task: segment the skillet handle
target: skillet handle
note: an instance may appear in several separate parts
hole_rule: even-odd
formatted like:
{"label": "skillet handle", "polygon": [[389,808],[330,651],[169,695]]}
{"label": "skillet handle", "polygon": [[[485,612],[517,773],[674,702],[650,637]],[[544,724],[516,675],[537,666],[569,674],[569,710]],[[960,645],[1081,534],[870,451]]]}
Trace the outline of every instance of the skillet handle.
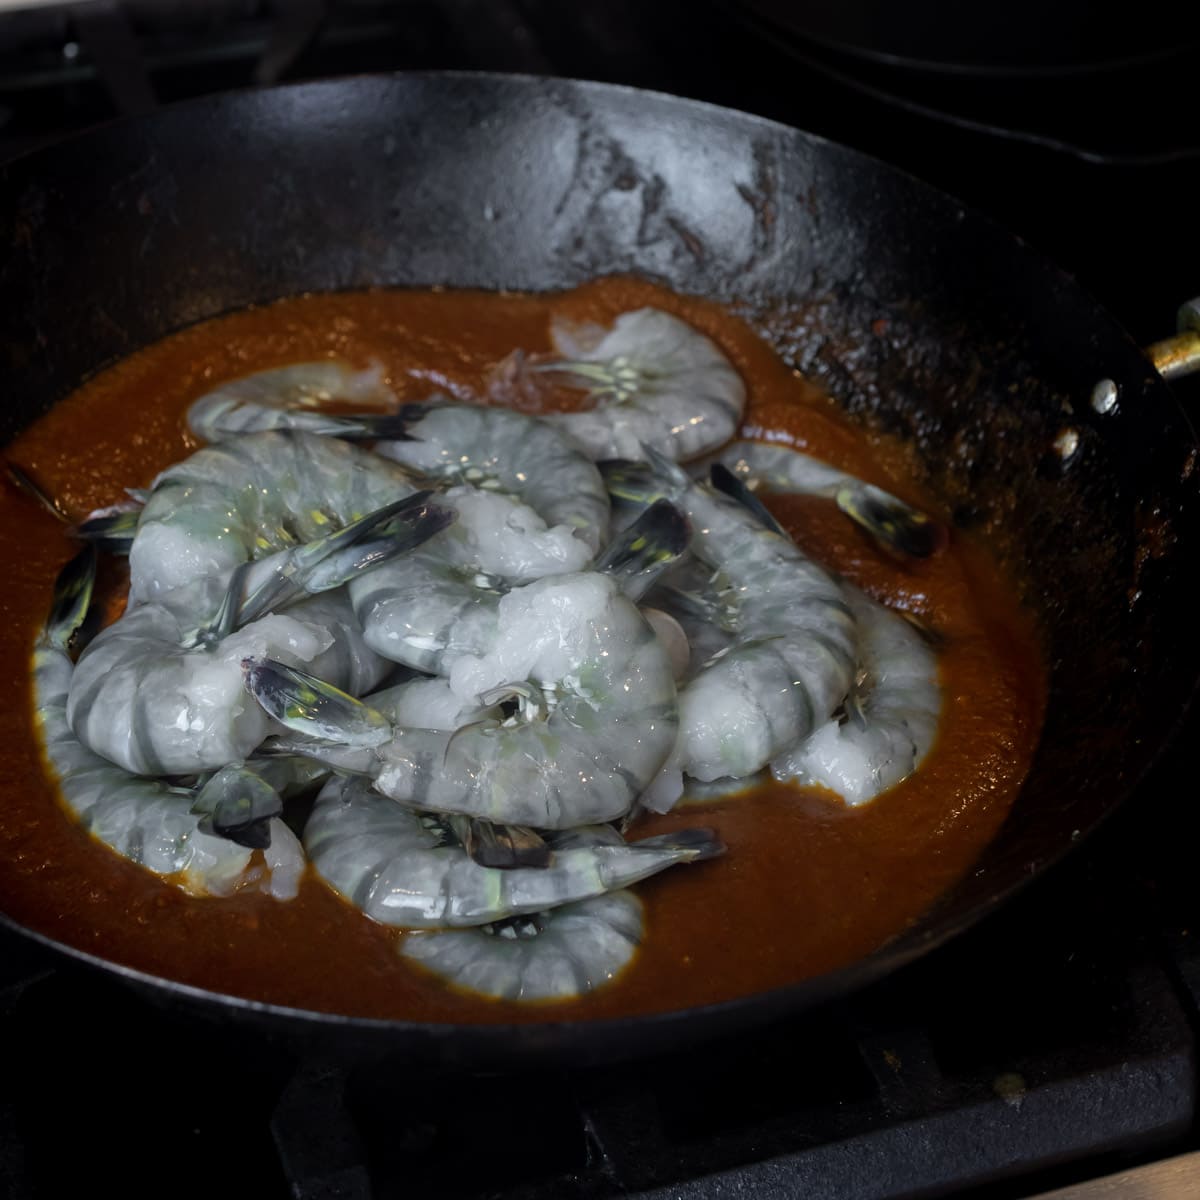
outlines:
{"label": "skillet handle", "polygon": [[1166,379],[1178,377],[1200,371],[1200,296],[1184,304],[1179,310],[1177,320],[1179,332],[1175,336],[1152,344],[1145,351],[1157,371]]}

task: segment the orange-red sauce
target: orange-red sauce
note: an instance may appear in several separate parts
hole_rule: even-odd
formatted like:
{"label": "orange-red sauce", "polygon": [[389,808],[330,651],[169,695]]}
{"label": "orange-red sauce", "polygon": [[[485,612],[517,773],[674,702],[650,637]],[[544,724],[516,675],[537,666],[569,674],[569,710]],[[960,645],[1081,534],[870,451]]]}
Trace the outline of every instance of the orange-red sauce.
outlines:
{"label": "orange-red sauce", "polygon": [[[248,894],[224,900],[197,899],[118,857],[80,830],[61,807],[40,759],[32,721],[29,651],[46,612],[54,573],[74,550],[57,523],[25,496],[9,488],[0,495],[0,559],[10,564],[0,615],[0,663],[10,710],[5,771],[0,772],[0,910],[52,937],[147,971],[211,989],[295,1006],[370,1016],[459,1021],[600,1017],[698,1005],[790,982],[849,963],[901,931],[964,874],[1003,821],[1028,767],[1041,720],[1045,688],[1032,623],[982,547],[956,535],[946,553],[909,567],[885,559],[828,501],[780,496],[771,506],[804,547],[880,599],[920,614],[947,639],[941,660],[944,706],[939,740],[919,773],[871,804],[853,810],[829,795],[779,785],[640,822],[636,836],[690,824],[714,825],[729,848],[724,858],[667,873],[638,887],[647,908],[646,942],[617,984],[569,1004],[521,1006],[461,995],[398,960],[395,934],[368,921],[310,875],[292,904]],[[6,451],[77,515],[114,501],[193,448],[182,419],[188,403],[223,379],[322,355],[385,363],[392,386],[406,399],[424,398],[434,387],[467,397],[480,386],[486,368],[514,348],[548,349],[547,318],[556,311],[605,323],[622,311],[649,303],[678,313],[718,341],[749,383],[746,430],[785,433],[800,447],[928,508],[937,508],[903,479],[903,449],[868,440],[839,417],[829,401],[789,370],[749,328],[717,305],[628,279],[601,281],[557,297],[429,292],[378,292],[301,297],[207,322],[144,349],[91,380],[21,435]]]}

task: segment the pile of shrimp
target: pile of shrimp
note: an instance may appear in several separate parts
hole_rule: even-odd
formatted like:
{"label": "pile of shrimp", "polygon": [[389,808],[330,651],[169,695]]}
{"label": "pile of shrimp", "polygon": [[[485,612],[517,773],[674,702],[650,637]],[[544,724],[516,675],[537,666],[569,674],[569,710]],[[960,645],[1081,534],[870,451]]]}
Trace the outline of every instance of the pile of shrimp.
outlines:
{"label": "pile of shrimp", "polygon": [[[744,411],[745,383],[719,348],[684,321],[655,309],[623,313],[609,329],[554,323],[551,353],[515,352],[493,369],[478,402],[399,403],[377,367],[359,371],[337,361],[302,363],[227,382],[191,405],[188,424],[207,445],[71,532],[88,545],[63,571],[33,659],[39,728],[65,807],[111,849],[200,896],[259,889],[282,903],[294,898],[308,869],[370,919],[397,929],[400,956],[461,990],[514,1001],[568,999],[611,984],[631,962],[646,933],[635,883],[673,866],[715,858],[724,848],[707,828],[632,839],[638,813],[746,789],[764,772],[865,804],[916,770],[936,737],[941,702],[936,648],[918,627],[837,578],[798,547],[756,498],[762,490],[827,495],[894,555],[934,554],[945,536],[935,522],[889,495],[782,445],[733,441]],[[128,554],[131,582],[125,615],[87,641],[97,553]],[[538,413],[553,388],[587,392],[582,411]]]}

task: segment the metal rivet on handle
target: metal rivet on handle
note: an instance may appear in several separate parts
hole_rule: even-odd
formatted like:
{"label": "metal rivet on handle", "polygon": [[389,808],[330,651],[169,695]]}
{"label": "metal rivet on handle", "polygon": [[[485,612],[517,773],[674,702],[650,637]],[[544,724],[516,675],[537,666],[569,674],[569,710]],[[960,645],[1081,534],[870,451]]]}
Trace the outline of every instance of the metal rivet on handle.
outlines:
{"label": "metal rivet on handle", "polygon": [[1184,303],[1179,309],[1177,315],[1177,326],[1179,331],[1175,336],[1155,343],[1147,348],[1146,352],[1155,368],[1165,378],[1170,379],[1200,371],[1200,296]]}
{"label": "metal rivet on handle", "polygon": [[1112,379],[1106,378],[1100,380],[1094,387],[1091,394],[1091,406],[1099,414],[1111,414],[1118,406],[1118,387]]}
{"label": "metal rivet on handle", "polygon": [[1056,436],[1053,442],[1054,451],[1064,463],[1076,453],[1080,440],[1078,431],[1071,427],[1064,427]]}

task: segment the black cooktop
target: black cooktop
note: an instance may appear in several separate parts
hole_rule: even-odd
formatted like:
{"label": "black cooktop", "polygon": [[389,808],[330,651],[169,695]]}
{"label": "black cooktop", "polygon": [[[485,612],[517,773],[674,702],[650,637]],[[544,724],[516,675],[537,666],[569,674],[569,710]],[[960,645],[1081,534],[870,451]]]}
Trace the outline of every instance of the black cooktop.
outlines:
{"label": "black cooktop", "polygon": [[[119,986],[3,935],[0,947],[0,1195],[57,1196],[110,1186],[125,1196],[252,1194],[261,1197],[785,1197],[1021,1196],[1197,1146],[1195,1041],[1200,997],[1200,892],[1195,888],[1196,804],[1192,750],[1200,741],[1195,715],[1153,776],[1106,827],[1008,907],[950,946],[845,1002],[765,1030],[638,1066],[514,1077],[465,1077],[314,1058],[226,1027],[186,1020]],[[625,0],[590,7],[543,0],[298,0],[271,4],[254,0],[98,2],[0,14],[0,156],[9,156],[104,118],[223,88],[368,70],[467,68],[552,74],[632,83],[754,111],[864,149],[955,193],[1025,237],[1077,276],[1144,343],[1170,334],[1176,306],[1200,291],[1200,247],[1187,218],[1200,187],[1200,137],[1186,118],[1196,46],[1176,46],[1154,58],[1061,73],[947,74],[814,41],[731,3]],[[1200,404],[1200,384],[1183,381],[1180,399]]]}

